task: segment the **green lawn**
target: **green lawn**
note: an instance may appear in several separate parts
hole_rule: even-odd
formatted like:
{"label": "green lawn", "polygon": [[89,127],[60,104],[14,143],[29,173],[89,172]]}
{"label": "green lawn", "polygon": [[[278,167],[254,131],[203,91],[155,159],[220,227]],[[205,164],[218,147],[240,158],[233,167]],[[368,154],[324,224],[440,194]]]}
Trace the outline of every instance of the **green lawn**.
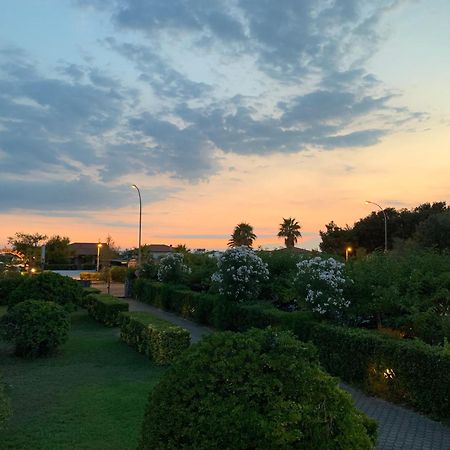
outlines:
{"label": "green lawn", "polygon": [[118,328],[111,329],[101,326],[92,320],[85,311],[78,311],[72,315],[72,330],[68,341],[56,356],[31,360],[25,360],[14,357],[7,345],[0,343],[0,370],[7,385],[13,409],[13,416],[6,431],[0,432],[0,449],[29,450],[63,450],[67,449],[118,450],[135,449],[138,441],[145,406],[149,392],[165,371],[118,340]]}

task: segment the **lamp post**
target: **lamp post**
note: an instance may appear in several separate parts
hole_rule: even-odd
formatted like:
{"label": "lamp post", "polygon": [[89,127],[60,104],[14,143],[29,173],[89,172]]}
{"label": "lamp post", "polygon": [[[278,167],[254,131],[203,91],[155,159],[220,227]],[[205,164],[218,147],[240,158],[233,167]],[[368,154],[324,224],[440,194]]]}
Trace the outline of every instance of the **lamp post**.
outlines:
{"label": "lamp post", "polygon": [[100,250],[102,246],[103,245],[99,242],[97,245],[97,264],[96,271],[99,272],[100,264]]}
{"label": "lamp post", "polygon": [[387,217],[385,212],[383,208],[378,204],[374,202],[365,200],[367,201],[364,202],[367,204],[372,204],[376,206],[382,211],[384,218],[384,241],[385,239],[384,251],[386,252],[388,251],[387,232]]}
{"label": "lamp post", "polygon": [[139,228],[138,249],[138,267],[142,266],[141,265],[141,242],[142,222],[142,205],[141,194],[139,188],[134,184],[133,183],[132,187],[137,190],[139,197]]}
{"label": "lamp post", "polygon": [[347,248],[346,246],[345,257],[346,262],[347,262],[349,258],[349,254],[353,251],[352,247],[348,246]]}

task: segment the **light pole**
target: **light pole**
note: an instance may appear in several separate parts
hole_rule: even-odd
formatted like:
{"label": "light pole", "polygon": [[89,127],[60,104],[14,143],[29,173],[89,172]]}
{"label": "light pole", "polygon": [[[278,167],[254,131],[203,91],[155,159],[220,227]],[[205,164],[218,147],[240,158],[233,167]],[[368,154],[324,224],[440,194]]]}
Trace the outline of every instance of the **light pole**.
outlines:
{"label": "light pole", "polygon": [[141,265],[141,242],[142,222],[142,205],[141,194],[139,188],[134,184],[133,183],[132,187],[137,190],[139,197],[139,229],[138,250],[138,267],[142,266]]}
{"label": "light pole", "polygon": [[99,272],[100,264],[100,250],[102,246],[103,245],[99,242],[97,245],[97,264],[96,271]]}
{"label": "light pole", "polygon": [[349,258],[349,254],[353,251],[352,247],[348,246],[347,248],[346,246],[345,258],[346,262],[347,262]]}
{"label": "light pole", "polygon": [[376,206],[382,211],[384,218],[384,235],[385,239],[384,251],[387,252],[388,250],[387,231],[387,217],[385,212],[383,208],[378,204],[374,202],[365,200],[367,201],[364,202],[367,204],[372,204]]}

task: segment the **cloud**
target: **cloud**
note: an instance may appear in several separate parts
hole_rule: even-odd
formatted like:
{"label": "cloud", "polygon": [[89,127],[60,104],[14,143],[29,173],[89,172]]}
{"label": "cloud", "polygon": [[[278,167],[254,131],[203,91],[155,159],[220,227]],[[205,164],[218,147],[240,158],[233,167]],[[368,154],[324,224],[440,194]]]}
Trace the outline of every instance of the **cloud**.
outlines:
{"label": "cloud", "polygon": [[[0,204],[0,212],[6,212],[14,210],[25,210],[48,215],[57,215],[61,216],[72,215],[74,211],[96,210],[94,211],[111,210],[135,204],[135,195],[128,184],[112,185],[95,182],[90,177],[81,176],[71,181],[36,180],[30,181],[23,180],[19,183],[9,179],[0,179],[0,192],[5,193]],[[141,189],[144,203],[149,203],[161,200],[176,191],[165,187],[155,189]],[[68,212],[60,213],[68,210]]]}

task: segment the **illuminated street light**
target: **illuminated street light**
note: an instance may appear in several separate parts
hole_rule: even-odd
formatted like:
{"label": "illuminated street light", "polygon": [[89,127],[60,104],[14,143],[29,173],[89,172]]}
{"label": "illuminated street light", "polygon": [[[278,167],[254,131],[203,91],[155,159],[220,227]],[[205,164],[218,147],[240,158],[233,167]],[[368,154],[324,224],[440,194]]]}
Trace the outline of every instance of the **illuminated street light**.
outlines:
{"label": "illuminated street light", "polygon": [[138,249],[138,267],[142,266],[141,265],[141,243],[142,223],[142,205],[141,194],[139,188],[134,184],[133,183],[132,187],[137,190],[139,197],[139,228]]}
{"label": "illuminated street light", "polygon": [[100,262],[100,250],[102,246],[103,245],[99,242],[97,245],[97,272],[99,272]]}
{"label": "illuminated street light", "polygon": [[387,234],[387,217],[385,212],[383,208],[378,204],[374,202],[365,200],[367,201],[364,202],[367,204],[372,204],[376,206],[382,211],[384,218],[384,222],[385,246],[384,250],[386,253],[388,249]]}
{"label": "illuminated street light", "polygon": [[349,258],[349,254],[352,253],[353,250],[352,247],[348,246],[347,248],[346,246],[345,258],[346,262],[347,262]]}

